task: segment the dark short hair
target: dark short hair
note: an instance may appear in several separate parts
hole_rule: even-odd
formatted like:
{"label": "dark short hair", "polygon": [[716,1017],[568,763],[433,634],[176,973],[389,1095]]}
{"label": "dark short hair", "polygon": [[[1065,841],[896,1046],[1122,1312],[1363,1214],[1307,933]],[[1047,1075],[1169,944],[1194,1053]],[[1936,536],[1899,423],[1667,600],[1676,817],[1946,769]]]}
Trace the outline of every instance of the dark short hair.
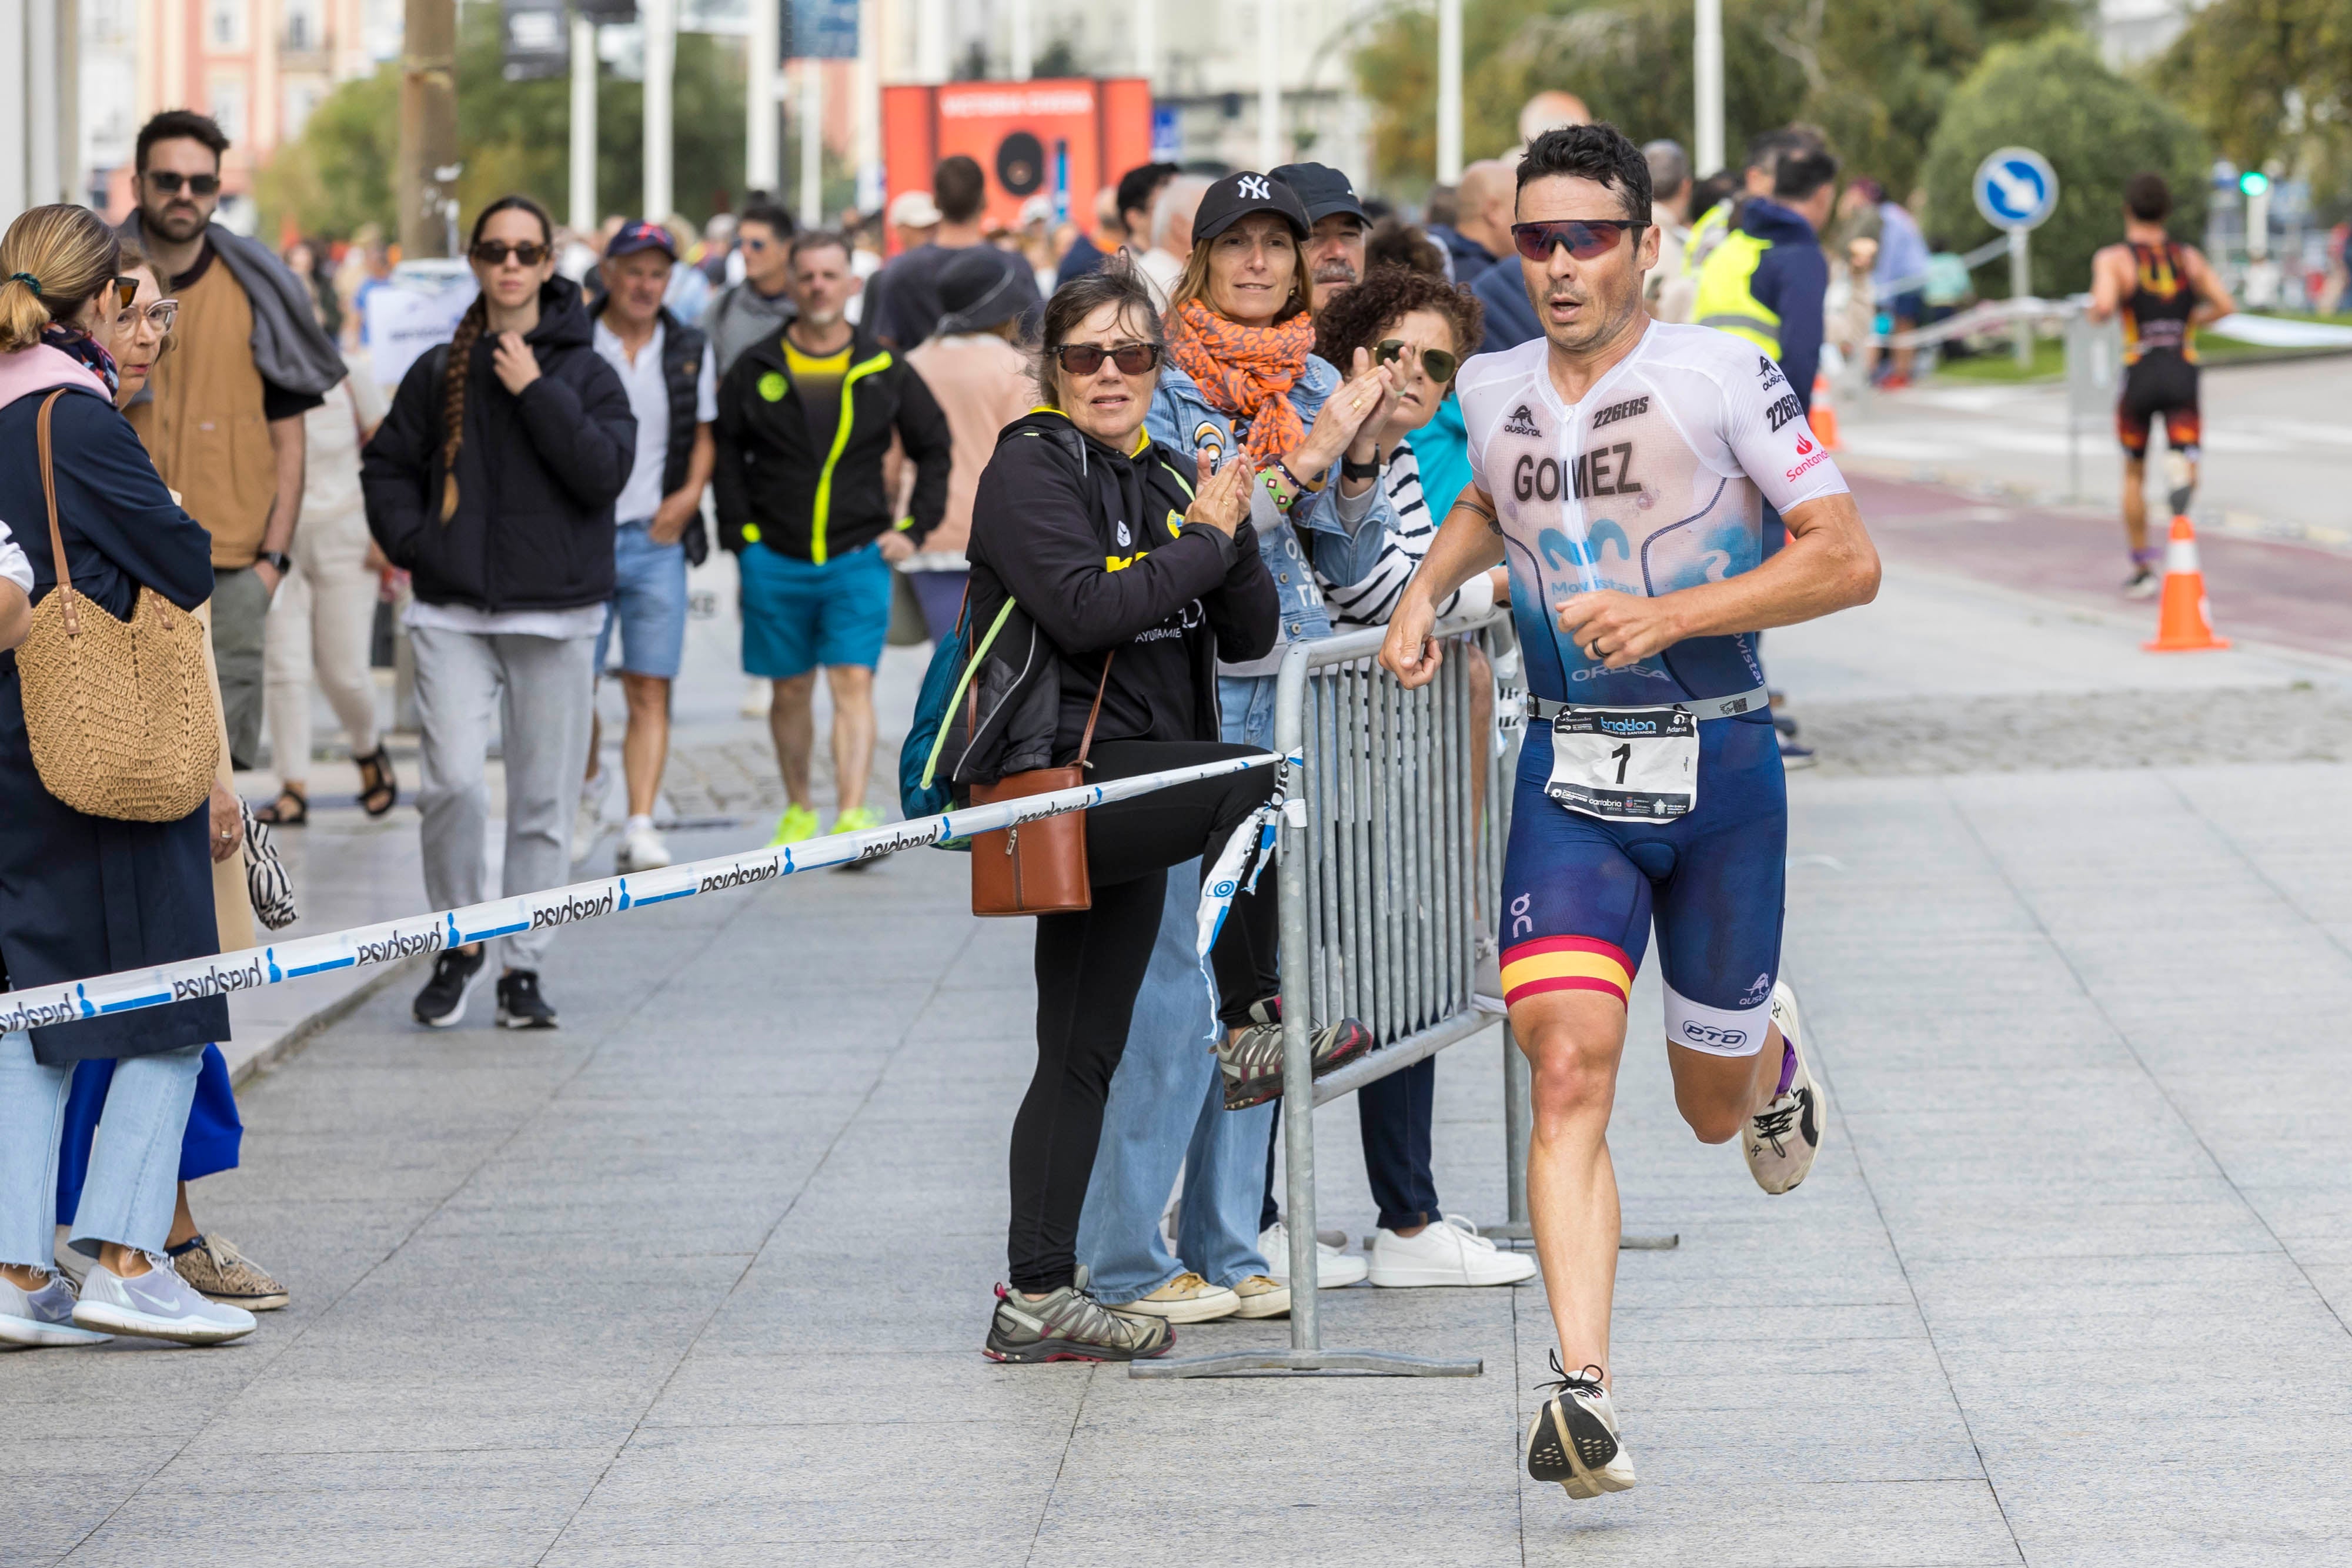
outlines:
{"label": "dark short hair", "polygon": [[1782,156],[1775,168],[1773,199],[1780,202],[1802,202],[1810,199],[1824,186],[1834,181],[1839,166],[1836,158],[1825,150],[1815,149],[1792,152]]}
{"label": "dark short hair", "polygon": [[941,160],[935,169],[932,195],[943,220],[953,223],[967,223],[977,217],[984,207],[986,193],[985,177],[979,162],[969,155],[956,154]]}
{"label": "dark short hair", "polygon": [[2126,184],[2124,194],[2126,208],[2133,217],[2144,222],[2161,222],[2171,213],[2173,203],[2168,182],[2158,173],[2145,171],[2130,176]]}
{"label": "dark short hair", "polygon": [[1058,287],[1045,305],[1032,372],[1044,403],[1059,410],[1053,351],[1089,316],[1108,304],[1119,306],[1119,319],[1141,324],[1144,340],[1165,349],[1164,325],[1149,287],[1125,254],[1111,256],[1103,267]]}
{"label": "dark short hair", "polygon": [[738,218],[738,228],[742,223],[756,222],[767,227],[774,237],[789,240],[797,233],[797,223],[786,209],[773,203],[761,202],[747,205]]}
{"label": "dark short hair", "polygon": [[1550,129],[1535,139],[1517,166],[1517,188],[1519,193],[1537,179],[1562,176],[1589,180],[1618,193],[1627,219],[1645,226],[1651,223],[1653,191],[1648,162],[1639,148],[1611,122],[1595,123]]}
{"label": "dark short hair", "polygon": [[1143,210],[1149,222],[1150,209],[1160,188],[1181,172],[1180,165],[1172,162],[1150,162],[1129,170],[1120,176],[1116,187],[1116,199],[1122,217],[1129,211]]}
{"label": "dark short hair", "polygon": [[134,172],[144,173],[152,144],[163,140],[193,139],[208,148],[215,155],[216,166],[231,144],[213,117],[184,110],[173,110],[157,113],[141,128],[135,141]]}
{"label": "dark short hair", "polygon": [[825,248],[838,248],[848,257],[855,254],[849,236],[836,229],[826,228],[803,231],[791,237],[787,251],[787,264],[794,263],[806,252]]}
{"label": "dark short hair", "polygon": [[1394,266],[1369,267],[1361,283],[1339,294],[1315,317],[1315,353],[1345,371],[1352,365],[1354,350],[1373,348],[1383,329],[1408,313],[1426,308],[1445,317],[1453,328],[1458,357],[1465,360],[1476,352],[1483,340],[1483,305],[1470,290],[1416,269]]}
{"label": "dark short hair", "polygon": [[1446,276],[1444,254],[1422,228],[1391,215],[1378,220],[1366,242],[1366,270],[1384,267],[1396,267],[1424,273],[1442,279]]}

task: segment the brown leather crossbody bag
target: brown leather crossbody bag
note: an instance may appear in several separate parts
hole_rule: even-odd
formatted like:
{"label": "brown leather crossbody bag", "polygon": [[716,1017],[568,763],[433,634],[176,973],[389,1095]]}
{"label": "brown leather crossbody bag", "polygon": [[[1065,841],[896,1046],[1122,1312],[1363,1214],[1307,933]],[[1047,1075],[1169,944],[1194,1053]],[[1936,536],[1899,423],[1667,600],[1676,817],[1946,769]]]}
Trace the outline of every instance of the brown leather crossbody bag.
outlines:
{"label": "brown leather crossbody bag", "polygon": [[[971,908],[976,916],[1004,916],[1085,911],[1092,905],[1087,859],[1086,812],[1078,810],[972,837],[971,845]],[[992,784],[974,783],[970,789],[974,806],[1050,793],[1082,786],[1113,654],[1108,652],[1076,762],[1066,767],[1033,769],[1005,776]]]}

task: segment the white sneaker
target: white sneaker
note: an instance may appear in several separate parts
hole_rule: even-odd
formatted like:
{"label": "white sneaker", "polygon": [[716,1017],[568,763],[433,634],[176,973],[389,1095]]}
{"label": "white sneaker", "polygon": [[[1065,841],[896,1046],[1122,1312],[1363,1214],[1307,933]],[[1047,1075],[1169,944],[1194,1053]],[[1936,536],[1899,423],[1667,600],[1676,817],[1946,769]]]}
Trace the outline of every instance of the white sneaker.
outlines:
{"label": "white sneaker", "polygon": [[1242,1300],[1233,1289],[1213,1285],[1199,1274],[1186,1270],[1147,1296],[1117,1304],[1111,1309],[1123,1313],[1157,1317],[1173,1324],[1196,1323],[1233,1315],[1241,1310]]}
{"label": "white sneaker", "polygon": [[616,853],[616,870],[623,873],[644,872],[668,867],[672,862],[672,857],[649,818],[631,818]]}
{"label": "white sneaker", "polygon": [[1785,980],[1775,984],[1769,1013],[1796,1061],[1788,1089],[1752,1116],[1742,1131],[1743,1154],[1757,1183],[1767,1194],[1780,1195],[1799,1185],[1812,1167],[1825,1129],[1826,1105],[1806,1061],[1801,1040],[1801,1019],[1797,998]]}
{"label": "white sneaker", "polygon": [[61,1274],[70,1281],[78,1292],[93,1260],[70,1246],[71,1227],[60,1224],[55,1227],[52,1273]]}
{"label": "white sneaker", "polygon": [[72,1312],[73,1322],[82,1328],[198,1344],[218,1343],[252,1333],[257,1322],[252,1312],[208,1300],[179,1278],[169,1259],[148,1252],[149,1272],[125,1280],[100,1263],[89,1269],[80,1298]]}
{"label": "white sneaker", "polygon": [[[1342,1249],[1318,1238],[1318,1290],[1338,1289],[1361,1282],[1367,1276],[1368,1265],[1362,1257],[1347,1253]],[[1258,1250],[1268,1262],[1267,1273],[1272,1279],[1286,1284],[1289,1279],[1290,1257],[1286,1221],[1279,1221],[1261,1232],[1257,1239]]]}
{"label": "white sneaker", "polygon": [[1373,1286],[1408,1288],[1514,1285],[1533,1277],[1538,1271],[1537,1260],[1530,1255],[1499,1250],[1494,1242],[1478,1235],[1472,1222],[1456,1216],[1442,1216],[1410,1238],[1384,1228],[1377,1231],[1370,1249],[1369,1278]]}
{"label": "white sneaker", "polygon": [[1633,1488],[1637,1479],[1624,1448],[1608,1392],[1600,1381],[1601,1369],[1588,1364],[1579,1375],[1563,1373],[1556,1351],[1551,1355],[1551,1367],[1560,1376],[1543,1386],[1561,1390],[1543,1403],[1529,1428],[1525,1448],[1527,1468],[1533,1479],[1559,1482],[1570,1498],[1583,1500]]}
{"label": "white sneaker", "polygon": [[0,1278],[0,1350],[90,1344],[107,1342],[111,1335],[73,1324],[76,1293],[72,1282],[54,1271],[41,1289],[28,1292],[5,1278]]}

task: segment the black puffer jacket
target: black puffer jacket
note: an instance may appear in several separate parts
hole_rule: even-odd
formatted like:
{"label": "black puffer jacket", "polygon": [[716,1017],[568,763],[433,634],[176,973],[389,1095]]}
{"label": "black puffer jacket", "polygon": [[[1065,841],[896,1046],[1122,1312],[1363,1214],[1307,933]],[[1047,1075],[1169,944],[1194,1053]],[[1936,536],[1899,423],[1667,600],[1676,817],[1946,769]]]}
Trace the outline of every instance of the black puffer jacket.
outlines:
{"label": "black puffer jacket", "polygon": [[951,716],[948,749],[960,787],[1074,760],[1108,656],[1112,656],[1096,739],[1219,740],[1215,662],[1261,657],[1278,637],[1277,595],[1251,528],[1232,535],[1183,518],[1192,495],[1192,465],[1154,443],[1122,455],[1084,435],[1060,413],[1040,409],[1006,427],[976,490],[969,557],[975,642],[992,626],[1008,597],[1015,601],[972,684],[976,695]]}
{"label": "black puffer jacket", "polygon": [[403,379],[389,413],[363,455],[362,481],[371,531],[391,562],[412,572],[416,597],[430,604],[467,604],[492,612],[575,608],[609,600],[614,590],[614,504],[635,465],[636,423],[619,376],[593,349],[592,323],[576,286],[559,277],[542,287],[539,324],[525,335],[541,371],[519,397],[508,392],[492,368],[496,340],[484,332],[474,345],[466,389],[456,513],[442,522],[446,345],[418,359]]}

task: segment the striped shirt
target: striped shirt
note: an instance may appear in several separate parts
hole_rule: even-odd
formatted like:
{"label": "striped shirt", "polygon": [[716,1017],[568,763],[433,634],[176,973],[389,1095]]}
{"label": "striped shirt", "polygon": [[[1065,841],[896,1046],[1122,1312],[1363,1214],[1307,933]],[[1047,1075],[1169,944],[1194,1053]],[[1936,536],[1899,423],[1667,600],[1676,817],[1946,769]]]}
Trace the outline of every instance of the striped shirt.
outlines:
{"label": "striped shirt", "polygon": [[[1390,497],[1395,520],[1371,570],[1355,583],[1341,585],[1319,579],[1336,630],[1385,625],[1400,601],[1404,588],[1430,549],[1443,519],[1432,517],[1422,489],[1417,461],[1408,438],[1401,441],[1391,454],[1381,481]],[[1492,607],[1492,584],[1482,571],[1436,606],[1440,617],[1458,612],[1481,613]]]}

